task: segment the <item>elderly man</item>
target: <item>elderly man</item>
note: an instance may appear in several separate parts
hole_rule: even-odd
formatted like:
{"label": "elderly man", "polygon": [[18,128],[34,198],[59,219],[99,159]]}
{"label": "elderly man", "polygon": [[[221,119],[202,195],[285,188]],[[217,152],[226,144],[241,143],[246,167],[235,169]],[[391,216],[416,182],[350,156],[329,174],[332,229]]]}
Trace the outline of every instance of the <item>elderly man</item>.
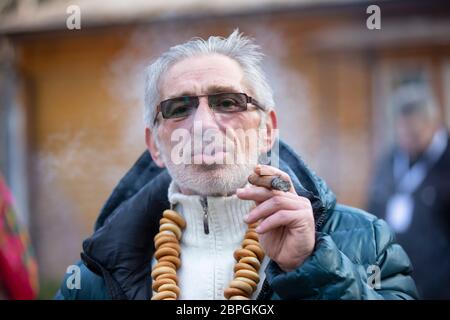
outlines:
{"label": "elderly man", "polygon": [[[71,282],[76,274],[68,274],[56,297],[62,299],[406,299],[417,298],[408,257],[394,239],[385,222],[363,211],[338,204],[332,192],[321,179],[316,176],[288,146],[276,139],[277,119],[271,90],[261,69],[262,55],[254,42],[235,31],[227,38],[211,37],[207,40],[196,39],[171,48],[154,62],[147,71],[145,119],[147,151],[121,181],[104,207],[97,221],[95,233],[83,243],[82,262],[78,262],[81,285]],[[259,142],[252,146],[249,140]]]}

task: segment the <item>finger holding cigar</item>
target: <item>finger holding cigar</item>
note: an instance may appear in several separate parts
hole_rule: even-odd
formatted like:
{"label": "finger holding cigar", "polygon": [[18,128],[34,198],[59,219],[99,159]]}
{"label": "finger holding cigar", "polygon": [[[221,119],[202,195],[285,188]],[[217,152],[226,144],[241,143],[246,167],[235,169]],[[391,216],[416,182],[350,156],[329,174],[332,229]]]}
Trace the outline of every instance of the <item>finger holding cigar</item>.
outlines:
{"label": "finger holding cigar", "polygon": [[248,178],[249,185],[243,188],[237,189],[237,196],[244,200],[253,200],[257,205],[277,195],[282,195],[288,198],[295,198],[297,195],[289,175],[277,168],[266,165],[259,164],[255,167],[254,171]]}
{"label": "finger holding cigar", "polygon": [[256,174],[253,174],[248,177],[248,182],[254,185],[264,187],[269,189],[278,190],[286,192],[290,190],[291,186],[290,182],[277,175],[260,176]]}
{"label": "finger holding cigar", "polygon": [[259,164],[248,178],[249,183],[246,187],[237,189],[236,194],[240,199],[254,201],[256,205],[244,218],[244,222],[250,225],[254,223],[259,223],[255,230],[258,234],[260,243],[266,255],[278,264],[281,269],[287,272],[297,268],[312,253],[315,242],[315,228],[313,211],[309,199],[297,194],[289,175],[277,168]]}
{"label": "finger holding cigar", "polygon": [[292,191],[294,190],[290,178],[287,174],[280,170],[276,168],[269,166],[261,165],[256,166],[253,174],[248,177],[248,182],[253,185],[257,186],[264,187],[271,190],[277,190],[285,192]]}

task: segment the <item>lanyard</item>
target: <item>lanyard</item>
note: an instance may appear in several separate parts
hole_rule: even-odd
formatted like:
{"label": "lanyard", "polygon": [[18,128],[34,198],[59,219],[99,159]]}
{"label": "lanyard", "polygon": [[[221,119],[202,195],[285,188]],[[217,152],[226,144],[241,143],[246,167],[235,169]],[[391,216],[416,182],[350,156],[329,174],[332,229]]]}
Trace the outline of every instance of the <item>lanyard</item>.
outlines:
{"label": "lanyard", "polygon": [[440,128],[434,135],[431,143],[417,162],[409,169],[409,157],[403,152],[396,152],[394,156],[394,162],[393,169],[394,179],[396,183],[396,192],[410,194],[414,193],[424,180],[430,170],[440,158],[446,149],[448,141],[447,133],[445,128]]}

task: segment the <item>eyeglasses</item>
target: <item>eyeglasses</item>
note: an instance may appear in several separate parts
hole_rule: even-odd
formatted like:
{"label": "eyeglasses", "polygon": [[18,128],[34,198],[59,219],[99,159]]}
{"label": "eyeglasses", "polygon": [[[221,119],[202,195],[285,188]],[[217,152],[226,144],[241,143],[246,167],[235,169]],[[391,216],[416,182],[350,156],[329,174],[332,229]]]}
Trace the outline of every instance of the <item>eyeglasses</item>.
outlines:
{"label": "eyeglasses", "polygon": [[189,116],[194,113],[199,104],[199,97],[208,97],[208,103],[210,107],[214,112],[223,113],[232,113],[246,111],[247,109],[247,104],[252,104],[258,108],[264,110],[256,100],[244,93],[219,93],[215,94],[194,96],[184,96],[168,99],[161,102],[157,107],[157,112],[154,121],[155,122],[160,111],[163,118],[167,119],[184,118]]}

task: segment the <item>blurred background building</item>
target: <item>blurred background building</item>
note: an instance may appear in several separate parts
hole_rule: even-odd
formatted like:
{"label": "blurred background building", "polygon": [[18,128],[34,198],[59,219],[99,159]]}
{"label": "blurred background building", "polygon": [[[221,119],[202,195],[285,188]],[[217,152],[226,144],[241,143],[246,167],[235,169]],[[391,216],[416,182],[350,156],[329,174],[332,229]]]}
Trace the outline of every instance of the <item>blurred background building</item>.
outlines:
{"label": "blurred background building", "polygon": [[[367,25],[369,1],[311,0],[190,1],[48,0],[0,0],[0,167],[17,201],[19,220],[29,228],[39,263],[42,297],[47,298],[53,295],[67,267],[79,258],[82,240],[91,233],[98,212],[114,186],[145,148],[142,116],[143,94],[143,69],[148,62],[170,46],[195,36],[228,35],[236,27],[255,38],[268,56],[264,65],[274,89],[278,109],[281,137],[294,147],[320,176],[324,177],[343,203],[365,208],[371,178],[377,158],[392,144],[394,137],[393,113],[387,100],[400,84],[416,79],[426,82],[432,88],[444,123],[450,125],[450,2],[438,0],[390,0],[377,2],[381,10],[381,30],[368,30]],[[81,29],[68,29],[67,20],[73,13],[71,4],[80,9]]]}

